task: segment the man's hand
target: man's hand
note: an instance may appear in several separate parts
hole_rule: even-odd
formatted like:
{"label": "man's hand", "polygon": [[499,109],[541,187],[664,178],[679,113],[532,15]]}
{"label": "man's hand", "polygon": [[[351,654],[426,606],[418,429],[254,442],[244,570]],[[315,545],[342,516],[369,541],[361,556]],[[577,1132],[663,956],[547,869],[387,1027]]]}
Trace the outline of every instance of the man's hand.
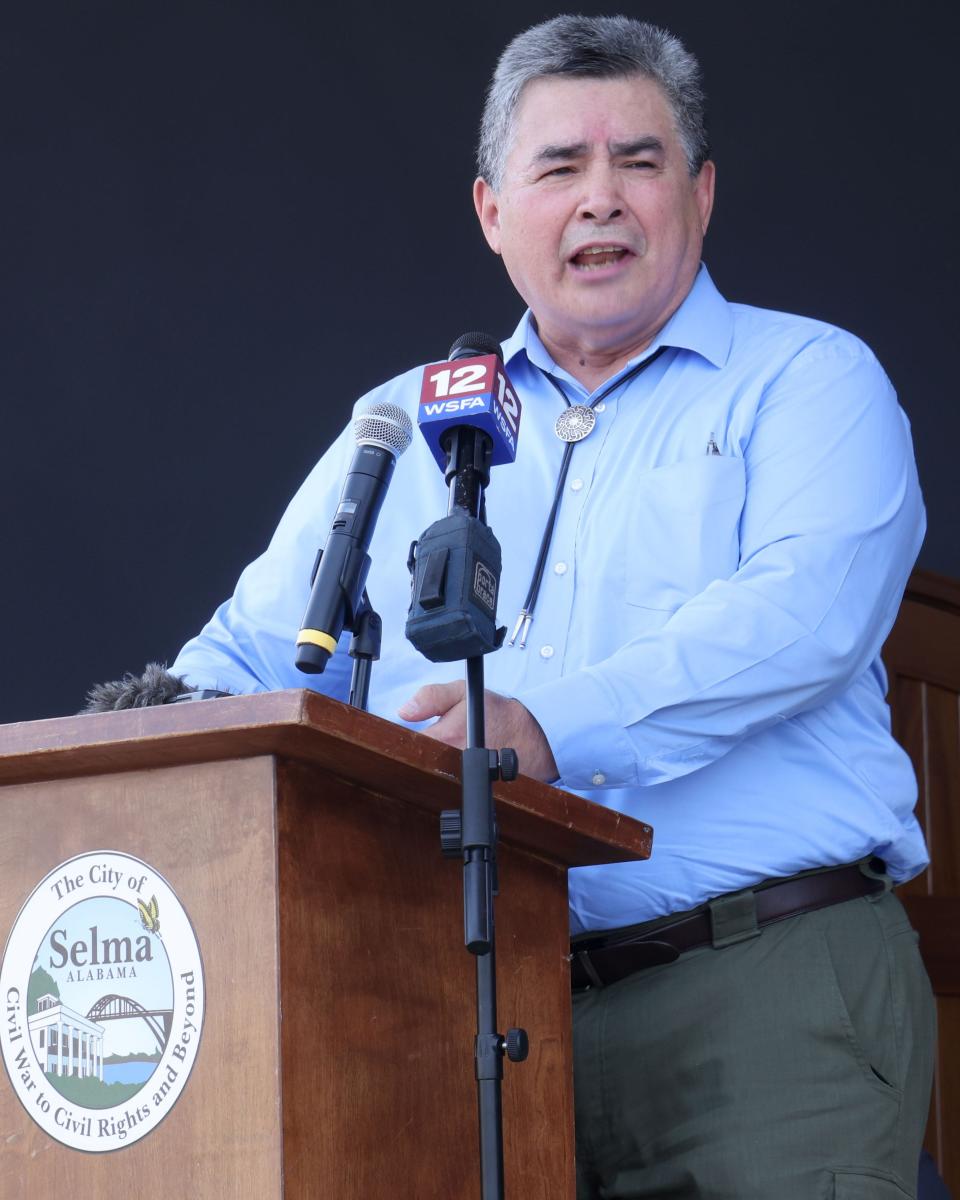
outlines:
{"label": "man's hand", "polygon": [[[484,696],[486,742],[494,748],[512,747],[517,751],[521,773],[544,782],[551,782],[557,779],[559,773],[550,747],[542,730],[528,710],[518,701],[486,689]],[[420,721],[435,717],[440,718],[423,732],[428,736],[460,749],[465,747],[467,724],[465,686],[464,681],[452,681],[447,683],[427,685],[421,688],[398,711],[399,717],[409,721]]]}

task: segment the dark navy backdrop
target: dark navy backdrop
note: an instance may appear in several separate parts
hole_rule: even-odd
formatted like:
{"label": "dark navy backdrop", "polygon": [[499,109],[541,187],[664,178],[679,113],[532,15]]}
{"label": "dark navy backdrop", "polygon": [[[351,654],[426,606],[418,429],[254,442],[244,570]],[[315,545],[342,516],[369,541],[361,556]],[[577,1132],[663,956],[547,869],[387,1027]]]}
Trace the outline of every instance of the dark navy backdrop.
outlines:
{"label": "dark navy backdrop", "polygon": [[[265,543],[286,501],[366,388],[418,361],[442,355],[452,338],[470,327],[509,332],[521,308],[475,225],[470,199],[474,134],[488,69],[511,33],[556,11],[524,0],[492,7],[356,5],[329,17],[316,2],[33,2],[0,14],[0,304],[2,308],[0,481],[4,516],[0,722],[75,711],[89,683],[175,655]],[[921,564],[960,576],[960,551],[952,533],[960,425],[953,385],[956,196],[951,188],[955,22],[946,3],[904,6],[805,0],[655,1],[629,11],[673,27],[703,59],[710,95],[720,194],[706,253],[716,281],[730,298],[820,316],[852,329],[874,345],[913,420],[932,522]],[[611,11],[612,6],[578,2],[579,11]]]}

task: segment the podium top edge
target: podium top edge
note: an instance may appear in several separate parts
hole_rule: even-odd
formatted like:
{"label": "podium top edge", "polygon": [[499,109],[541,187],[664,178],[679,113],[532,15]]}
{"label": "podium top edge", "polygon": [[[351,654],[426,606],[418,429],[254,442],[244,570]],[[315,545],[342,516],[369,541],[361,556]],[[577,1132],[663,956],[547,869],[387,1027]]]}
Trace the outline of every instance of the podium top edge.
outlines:
{"label": "podium top edge", "polygon": [[[108,713],[86,714],[0,726],[0,787],[51,782],[59,779],[262,756],[305,762],[382,795],[387,795],[430,812],[459,807],[459,752],[422,735],[303,688]],[[515,782],[494,787],[501,839],[562,866],[573,866],[638,860],[650,857],[652,835],[651,827],[581,797],[521,776]]]}

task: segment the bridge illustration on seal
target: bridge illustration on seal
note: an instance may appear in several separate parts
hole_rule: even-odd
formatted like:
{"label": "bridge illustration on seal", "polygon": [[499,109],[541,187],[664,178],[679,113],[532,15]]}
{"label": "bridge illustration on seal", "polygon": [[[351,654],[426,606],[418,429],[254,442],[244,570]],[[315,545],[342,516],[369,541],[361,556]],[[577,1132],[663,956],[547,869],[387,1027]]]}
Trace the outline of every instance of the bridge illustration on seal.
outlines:
{"label": "bridge illustration on seal", "polygon": [[58,996],[47,992],[36,1000],[36,1010],[27,1020],[34,1051],[46,1075],[72,1075],[104,1079],[104,1022],[120,1020],[143,1020],[156,1041],[159,1053],[164,1051],[172,1027],[173,1009],[147,1008],[131,998],[117,994],[105,994],[93,1005],[85,1016],[63,1004]]}
{"label": "bridge illustration on seal", "polygon": [[136,1001],[128,997],[117,994],[109,994],[101,997],[90,1009],[86,1015],[88,1020],[98,1023],[115,1020],[142,1019],[156,1039],[159,1052],[164,1050],[172,1027],[173,1009],[147,1009]]}

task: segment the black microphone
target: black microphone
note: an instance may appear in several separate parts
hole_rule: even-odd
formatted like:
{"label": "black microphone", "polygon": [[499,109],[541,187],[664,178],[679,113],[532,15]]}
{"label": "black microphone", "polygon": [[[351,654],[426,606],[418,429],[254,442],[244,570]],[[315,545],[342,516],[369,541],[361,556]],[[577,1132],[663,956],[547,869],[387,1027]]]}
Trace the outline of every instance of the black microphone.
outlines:
{"label": "black microphone", "polygon": [[411,599],[405,631],[407,639],[426,657],[435,663],[471,658],[496,650],[502,643],[505,630],[496,626],[496,610],[501,570],[501,548],[485,520],[484,490],[489,483],[491,467],[515,459],[521,407],[504,369],[500,344],[486,333],[469,333],[454,341],[446,363],[428,367],[424,373],[417,424],[442,469],[449,488],[448,517],[434,523],[411,547],[408,562],[411,579]]}
{"label": "black microphone", "polygon": [[404,410],[393,404],[380,403],[357,415],[353,428],[358,445],[345,481],[329,535],[316,561],[312,578],[312,590],[297,639],[296,666],[305,673],[321,673],[335,650],[342,630],[352,626],[360,604],[370,563],[368,549],[397,459],[409,447],[412,437],[412,423]]}

